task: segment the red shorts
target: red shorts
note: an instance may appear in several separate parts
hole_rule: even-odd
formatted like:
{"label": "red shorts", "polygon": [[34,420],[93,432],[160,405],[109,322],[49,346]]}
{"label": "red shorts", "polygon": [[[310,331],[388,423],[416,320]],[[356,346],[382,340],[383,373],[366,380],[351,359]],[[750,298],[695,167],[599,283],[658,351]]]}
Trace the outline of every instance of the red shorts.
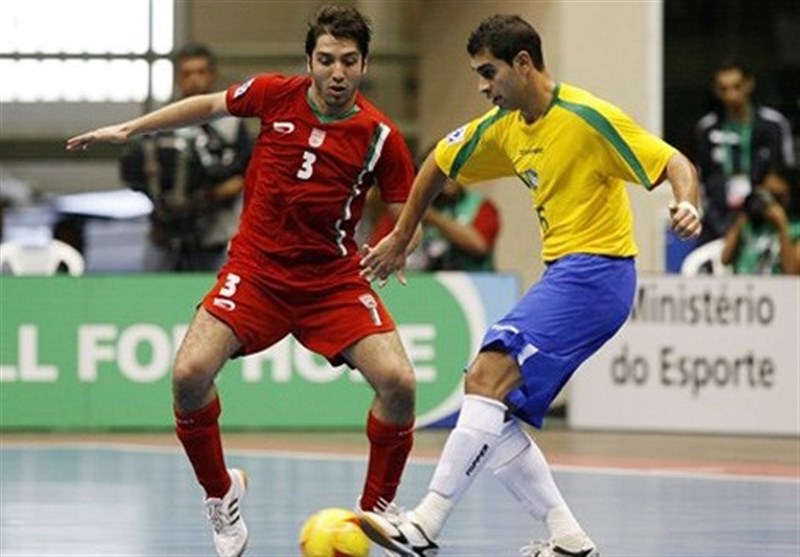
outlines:
{"label": "red shorts", "polygon": [[243,345],[238,356],[259,352],[273,345],[289,334],[293,335],[308,349],[324,356],[335,366],[345,362],[340,355],[342,351],[364,337],[394,330],[395,324],[382,302],[366,281],[357,275],[340,277],[329,289],[312,291],[299,287],[291,290],[272,286],[251,267],[230,262],[222,268],[216,284],[203,299],[202,306],[210,313],[228,325]]}

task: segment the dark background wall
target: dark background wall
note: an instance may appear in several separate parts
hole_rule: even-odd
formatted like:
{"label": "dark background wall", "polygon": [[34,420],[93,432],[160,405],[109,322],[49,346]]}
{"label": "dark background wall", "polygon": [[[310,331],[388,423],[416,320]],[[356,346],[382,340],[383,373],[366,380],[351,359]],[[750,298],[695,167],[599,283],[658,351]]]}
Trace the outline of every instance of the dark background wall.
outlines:
{"label": "dark background wall", "polygon": [[757,79],[755,100],[779,110],[790,120],[796,139],[800,133],[800,2],[793,0],[763,0],[756,2],[749,0],[665,0],[664,5],[664,132],[667,140],[684,149],[690,149],[694,123],[714,106],[710,87],[713,70],[723,61],[733,59],[740,61],[750,68]]}

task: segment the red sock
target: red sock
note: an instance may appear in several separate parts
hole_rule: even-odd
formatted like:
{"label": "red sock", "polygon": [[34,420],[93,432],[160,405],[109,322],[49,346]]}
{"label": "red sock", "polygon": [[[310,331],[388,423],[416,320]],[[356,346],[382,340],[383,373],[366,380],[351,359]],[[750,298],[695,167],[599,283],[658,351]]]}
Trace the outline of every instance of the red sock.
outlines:
{"label": "red sock", "polygon": [[383,499],[389,502],[393,501],[407,460],[413,444],[413,422],[401,425],[384,422],[378,419],[370,412],[367,423],[367,436],[370,442],[370,454],[366,480],[360,503],[362,509],[369,510],[374,509],[379,499]]}
{"label": "red sock", "polygon": [[176,433],[190,461],[199,482],[205,490],[207,497],[222,498],[230,487],[231,481],[224,461],[218,419],[221,413],[220,399],[216,397],[211,403],[201,409],[185,414],[175,410],[176,426]]}

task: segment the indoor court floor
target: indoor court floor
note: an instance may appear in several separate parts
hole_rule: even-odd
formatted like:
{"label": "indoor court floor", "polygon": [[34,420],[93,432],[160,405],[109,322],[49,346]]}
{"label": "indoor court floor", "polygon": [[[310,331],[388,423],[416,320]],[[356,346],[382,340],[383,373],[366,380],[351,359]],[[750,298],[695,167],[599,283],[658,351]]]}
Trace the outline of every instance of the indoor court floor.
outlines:
{"label": "indoor court floor", "polygon": [[[576,432],[557,427],[535,435],[555,469],[555,477],[574,511],[606,557],[796,557],[800,554],[800,440],[790,437],[762,438],[730,436]],[[172,434],[36,435],[0,434],[0,556],[5,557],[118,557],[214,557],[200,490]],[[228,465],[247,469],[251,483],[243,508],[251,533],[248,557],[291,557],[299,555],[296,543],[301,523],[315,510],[326,507],[352,507],[359,492],[365,467],[366,442],[361,433],[226,433]],[[544,535],[544,530],[525,514],[489,473],[480,476],[449,521],[441,540],[441,557],[516,557],[520,546]],[[442,431],[420,432],[397,502],[408,505],[417,501],[424,492],[445,435]],[[372,556],[383,555],[375,547]]]}

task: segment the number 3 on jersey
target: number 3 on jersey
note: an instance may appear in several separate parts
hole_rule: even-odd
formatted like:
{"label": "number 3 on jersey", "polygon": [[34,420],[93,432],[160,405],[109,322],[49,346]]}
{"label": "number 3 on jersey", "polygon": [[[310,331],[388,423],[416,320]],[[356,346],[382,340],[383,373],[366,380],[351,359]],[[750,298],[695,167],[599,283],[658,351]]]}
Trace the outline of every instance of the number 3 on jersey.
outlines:
{"label": "number 3 on jersey", "polygon": [[301,167],[296,174],[299,179],[308,180],[312,176],[313,172],[313,165],[317,159],[316,155],[308,151],[304,151],[303,156],[303,161]]}

